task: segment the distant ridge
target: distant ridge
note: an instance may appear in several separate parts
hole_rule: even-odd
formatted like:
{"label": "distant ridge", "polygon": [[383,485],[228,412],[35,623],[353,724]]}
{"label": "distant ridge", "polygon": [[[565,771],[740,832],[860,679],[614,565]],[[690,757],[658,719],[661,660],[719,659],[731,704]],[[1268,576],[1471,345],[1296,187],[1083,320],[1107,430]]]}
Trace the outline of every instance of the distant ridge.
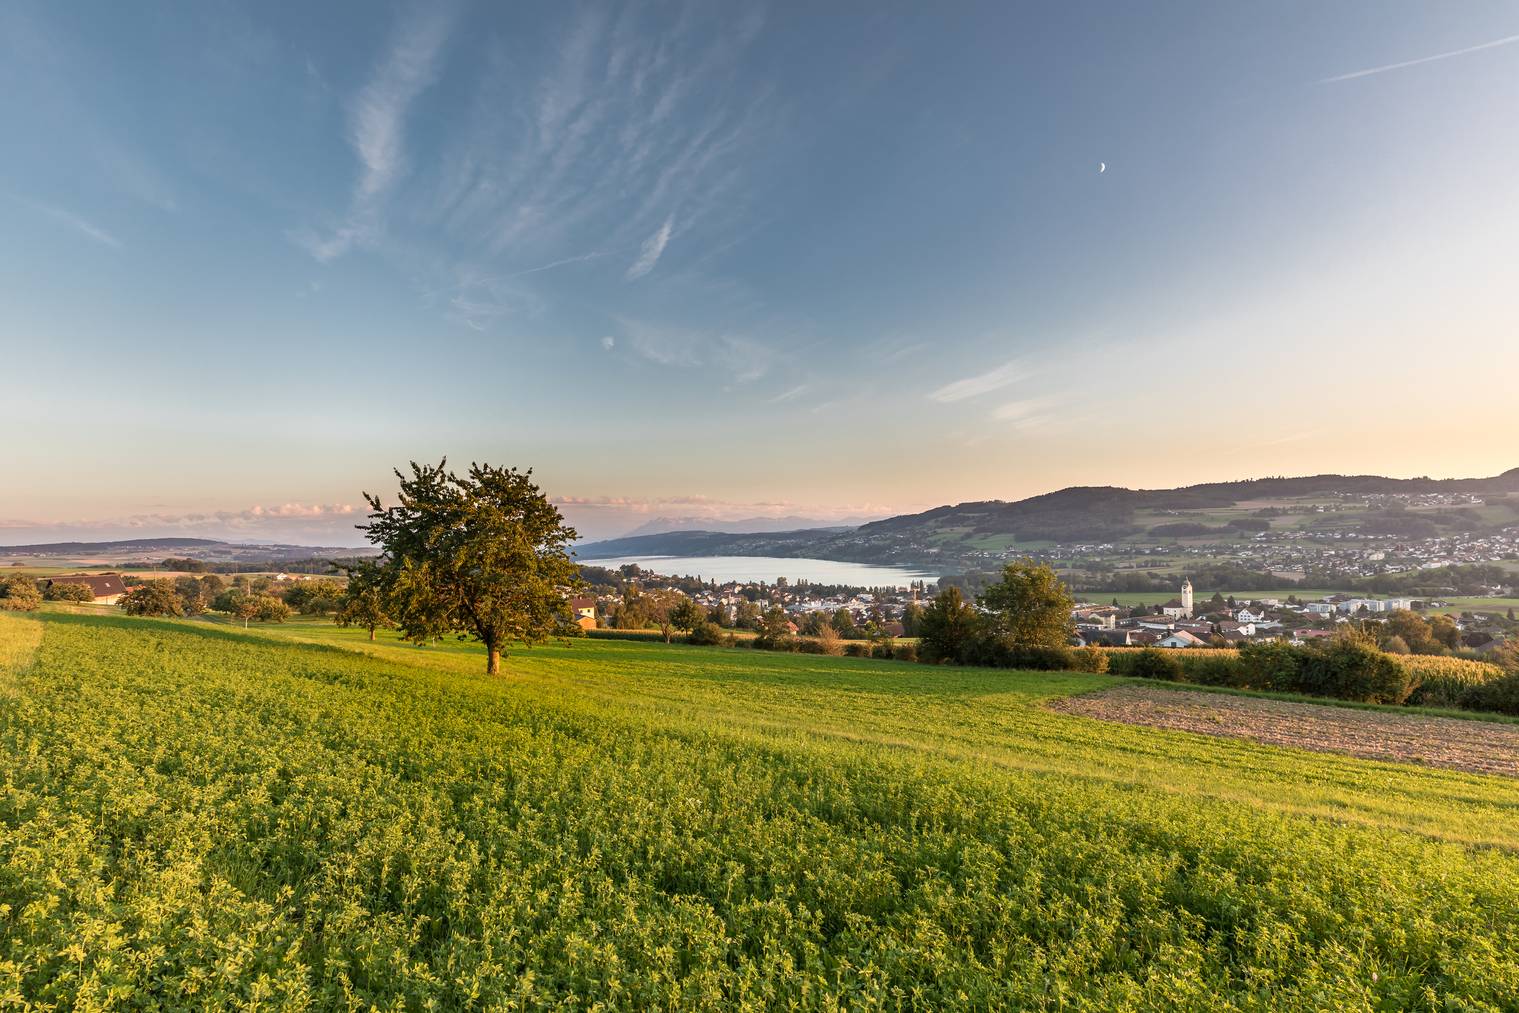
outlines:
{"label": "distant ridge", "polygon": [[225,544],[212,539],[189,538],[142,538],[95,542],[74,541],[17,545],[0,545],[0,554],[11,555],[50,554],[90,552],[115,552],[156,549],[177,549]]}
{"label": "distant ridge", "polygon": [[312,546],[281,543],[236,543],[210,539],[183,537],[164,537],[110,540],[94,542],[74,541],[0,546],[0,557],[130,557],[134,559],[176,556],[206,561],[236,561],[254,559],[275,561],[320,558],[344,558],[374,554],[374,549],[368,548]]}
{"label": "distant ridge", "polygon": [[1288,499],[1322,494],[1375,495],[1467,494],[1492,496],[1519,493],[1519,467],[1490,478],[1440,479],[1327,474],[1301,477],[1277,477],[1201,484],[1171,489],[1137,490],[1118,487],[1070,487],[1016,501],[972,501],[874,521],[843,531],[816,528],[785,532],[738,534],[709,530],[684,530],[598,541],[577,547],[580,559],[657,555],[754,555],[821,558],[845,561],[945,567],[964,563],[944,536],[1012,539],[1018,542],[1082,543],[1120,541],[1144,535],[1145,528],[1135,517],[1139,511],[1187,512],[1230,507],[1254,500]]}
{"label": "distant ridge", "polygon": [[827,520],[797,516],[780,517],[754,517],[730,521],[720,521],[707,518],[655,518],[617,537],[625,538],[682,531],[699,530],[732,534],[763,533],[803,530],[848,530],[878,518],[867,516],[847,517]]}

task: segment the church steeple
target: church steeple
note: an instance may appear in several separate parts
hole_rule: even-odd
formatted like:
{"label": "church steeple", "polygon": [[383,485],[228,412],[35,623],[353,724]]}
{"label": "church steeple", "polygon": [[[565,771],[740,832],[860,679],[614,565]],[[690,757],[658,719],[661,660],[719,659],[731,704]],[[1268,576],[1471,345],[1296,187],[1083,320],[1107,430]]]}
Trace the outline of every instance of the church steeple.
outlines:
{"label": "church steeple", "polygon": [[1188,618],[1192,618],[1194,605],[1193,587],[1189,579],[1184,579],[1181,590],[1181,604],[1184,614]]}

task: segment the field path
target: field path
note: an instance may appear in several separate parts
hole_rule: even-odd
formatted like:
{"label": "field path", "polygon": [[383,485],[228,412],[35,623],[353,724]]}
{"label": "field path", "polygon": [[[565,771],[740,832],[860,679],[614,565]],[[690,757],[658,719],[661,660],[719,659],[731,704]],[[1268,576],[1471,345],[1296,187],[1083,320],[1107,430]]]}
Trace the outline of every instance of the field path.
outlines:
{"label": "field path", "polygon": [[1224,694],[1123,685],[1109,690],[1064,698],[1047,705],[1057,712],[1135,725],[1249,740],[1259,743],[1490,774],[1519,776],[1519,725],[1357,709]]}

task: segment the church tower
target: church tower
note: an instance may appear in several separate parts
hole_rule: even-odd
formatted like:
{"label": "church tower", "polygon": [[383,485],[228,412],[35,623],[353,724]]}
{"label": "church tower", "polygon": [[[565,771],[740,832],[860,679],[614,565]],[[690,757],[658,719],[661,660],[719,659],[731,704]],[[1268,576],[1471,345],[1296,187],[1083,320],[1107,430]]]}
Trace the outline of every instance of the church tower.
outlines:
{"label": "church tower", "polygon": [[1189,579],[1184,579],[1181,589],[1181,604],[1184,614],[1188,618],[1192,618],[1194,603],[1193,588]]}

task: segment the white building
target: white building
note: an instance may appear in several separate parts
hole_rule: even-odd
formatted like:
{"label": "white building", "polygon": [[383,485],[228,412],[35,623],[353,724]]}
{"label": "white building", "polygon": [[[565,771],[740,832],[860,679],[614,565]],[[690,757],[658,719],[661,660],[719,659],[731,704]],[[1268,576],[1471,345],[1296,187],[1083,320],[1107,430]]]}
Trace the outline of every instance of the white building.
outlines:
{"label": "white building", "polygon": [[1188,618],[1192,618],[1194,605],[1193,588],[1189,579],[1184,579],[1181,590],[1181,604],[1184,616]]}

